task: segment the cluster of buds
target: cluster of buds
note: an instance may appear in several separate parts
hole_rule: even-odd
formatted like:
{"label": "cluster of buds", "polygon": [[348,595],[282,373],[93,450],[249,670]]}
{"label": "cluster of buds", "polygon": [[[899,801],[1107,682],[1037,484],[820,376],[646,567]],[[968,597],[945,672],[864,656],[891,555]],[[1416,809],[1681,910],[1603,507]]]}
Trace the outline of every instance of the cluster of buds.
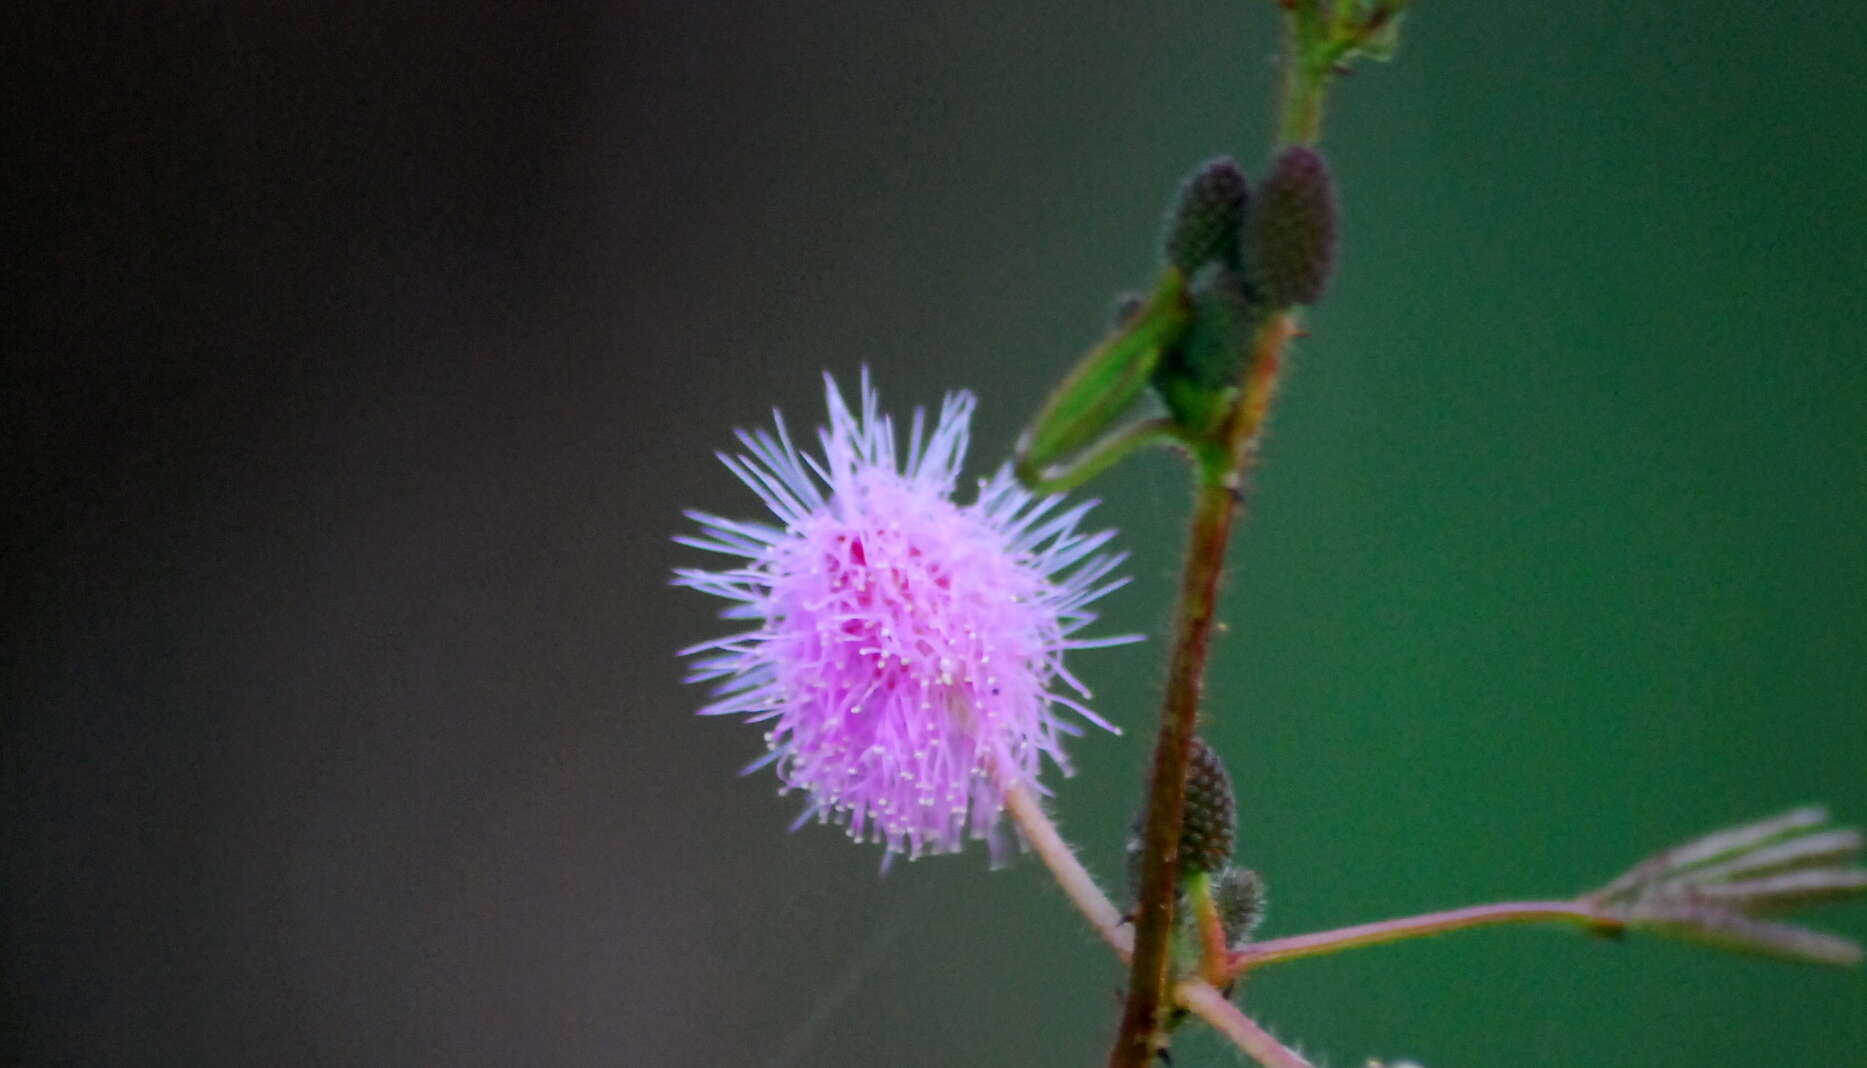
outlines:
{"label": "cluster of buds", "polygon": [[1190,279],[1208,270],[1232,276],[1227,285],[1251,292],[1254,302],[1274,308],[1318,302],[1333,264],[1335,237],[1335,199],[1332,180],[1324,157],[1310,148],[1294,144],[1280,151],[1254,198],[1234,161],[1223,157],[1204,163],[1187,179],[1166,223],[1162,252],[1168,264]]}
{"label": "cluster of buds", "polygon": [[1254,337],[1267,316],[1300,305],[1314,305],[1322,296],[1333,264],[1336,230],[1334,189],[1326,163],[1318,153],[1300,145],[1280,152],[1254,198],[1237,166],[1225,157],[1206,163],[1189,178],[1167,223],[1163,251],[1172,271],[1185,280],[1190,317],[1181,341],[1165,349],[1152,375],[1151,383],[1178,423],[1194,432],[1209,430],[1221,416],[1249,358]]}
{"label": "cluster of buds", "polygon": [[[1279,152],[1255,194],[1235,162],[1221,157],[1201,165],[1183,185],[1167,217],[1162,240],[1163,271],[1152,293],[1119,300],[1113,331],[1078,362],[1045,403],[1018,445],[1018,472],[1029,487],[1059,489],[1080,483],[1138,445],[1162,440],[1195,447],[1213,441],[1240,398],[1240,382],[1250,374],[1258,335],[1296,307],[1317,303],[1324,291],[1333,265],[1336,231],[1334,187],[1325,159],[1310,148],[1294,144]],[[1166,411],[1164,419],[1151,416],[1142,402],[1150,393]]]}

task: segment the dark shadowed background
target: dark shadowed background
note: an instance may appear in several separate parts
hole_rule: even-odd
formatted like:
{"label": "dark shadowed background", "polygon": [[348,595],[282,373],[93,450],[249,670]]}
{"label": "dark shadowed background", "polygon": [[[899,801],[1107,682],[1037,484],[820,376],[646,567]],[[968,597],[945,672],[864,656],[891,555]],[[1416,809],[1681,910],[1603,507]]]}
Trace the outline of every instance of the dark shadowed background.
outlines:
{"label": "dark shadowed background", "polygon": [[[4,1062],[34,1065],[387,1064],[1083,1065],[1097,1062],[1115,1023],[1121,975],[1030,859],[989,874],[982,851],[876,872],[877,852],[820,827],[784,834],[798,802],[734,770],[762,749],[757,728],[697,718],[672,650],[718,631],[708,599],[667,586],[683,506],[749,516],[757,504],[710,456],[776,404],[805,427],[822,418],[819,373],[871,367],[891,408],[978,390],[977,470],[998,461],[1049,383],[1098,333],[1116,290],[1147,284],[1161,205],[1194,162],[1224,151],[1259,169],[1269,126],[1275,27],[1268,3],[627,3],[592,11],[465,3],[391,14],[336,5],[162,5],[15,15],[8,68],[7,269],[0,431],[4,497]],[[1345,197],[1342,270],[1296,358],[1235,560],[1210,727],[1240,781],[1245,856],[1270,877],[1274,935],[1499,897],[1571,893],[1694,831],[1814,800],[1867,820],[1867,196],[1867,9],[1857,5],[1483,4],[1426,1],[1408,23],[1398,63],[1361,70],[1339,90],[1326,141]],[[1288,966],[1251,984],[1252,1009],[1331,1065],[1406,1053],[1433,1067],[1867,1064],[1867,979],[1637,940],[1603,945],[1563,932],[1502,930]],[[1057,810],[1095,869],[1115,875],[1162,670],[1159,641],[1076,661],[1125,737],[1085,737]],[[1164,627],[1187,492],[1172,461],[1131,462],[1098,487],[1138,581],[1109,601],[1109,630]],[[1236,1064],[1215,1041],[1191,1037],[1175,1064]],[[1867,908],[1813,919],[1867,937]]]}

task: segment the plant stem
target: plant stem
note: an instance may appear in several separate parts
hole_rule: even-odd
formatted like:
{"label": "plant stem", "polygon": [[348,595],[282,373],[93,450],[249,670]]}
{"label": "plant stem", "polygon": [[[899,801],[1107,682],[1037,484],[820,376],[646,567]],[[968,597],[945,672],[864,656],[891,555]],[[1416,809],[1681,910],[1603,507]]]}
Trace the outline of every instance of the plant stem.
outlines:
{"label": "plant stem", "polygon": [[1216,989],[1207,983],[1195,980],[1184,980],[1174,987],[1174,996],[1179,1003],[1202,1018],[1265,1068],[1314,1068],[1311,1064],[1299,1054],[1284,1046],[1243,1013]]}
{"label": "plant stem", "polygon": [[1200,977],[1216,987],[1225,987],[1229,978],[1229,954],[1223,923],[1211,890],[1211,877],[1205,872],[1186,880],[1186,892],[1199,936],[1200,956]]}
{"label": "plant stem", "polygon": [[1075,488],[1096,476],[1130,453],[1143,446],[1165,442],[1177,442],[1190,446],[1194,444],[1189,433],[1175,421],[1163,418],[1133,423],[1084,448],[1069,461],[1041,468],[1026,465],[1019,473],[1029,489],[1038,494],[1061,493]]}
{"label": "plant stem", "polygon": [[1145,1068],[1154,1057],[1171,962],[1170,949],[1180,831],[1184,808],[1186,776],[1224,553],[1234,517],[1234,495],[1212,474],[1212,465],[1202,464],[1202,477],[1194,508],[1187,566],[1181,590],[1178,633],[1171,660],[1164,710],[1153,761],[1145,824],[1140,897],[1136,912],[1136,944],[1121,1030],[1109,1061],[1111,1068]]}
{"label": "plant stem", "polygon": [[1262,966],[1368,946],[1429,936],[1471,928],[1509,924],[1566,923],[1605,933],[1617,932],[1625,926],[1622,920],[1577,901],[1548,900],[1495,903],[1376,922],[1250,944],[1230,955],[1230,974],[1235,977]]}
{"label": "plant stem", "polygon": [[[1129,986],[1120,1030],[1109,1057],[1110,1068],[1146,1068],[1165,1043],[1162,1017],[1170,976],[1179,835],[1185,800],[1185,780],[1215,616],[1217,593],[1244,472],[1252,456],[1277,382],[1283,346],[1298,332],[1292,310],[1275,311],[1261,327],[1242,368],[1243,388],[1216,439],[1192,450],[1199,473],[1160,730],[1151,765]],[[1326,88],[1345,46],[1324,23],[1334,16],[1315,0],[1280,0],[1285,9],[1284,92],[1278,129],[1279,143],[1313,144],[1320,134]]]}
{"label": "plant stem", "polygon": [[[1070,900],[1125,963],[1131,958],[1132,936],[1117,908],[1110,902],[1061,836],[1036,799],[1022,786],[1012,786],[1005,791],[1005,808],[1029,845],[1039,856]],[[1303,1058],[1284,1047],[1235,1007],[1208,982],[1185,980],[1173,987],[1175,1001],[1208,1022],[1242,1050],[1268,1068],[1313,1068]]]}
{"label": "plant stem", "polygon": [[1320,135],[1326,85],[1333,73],[1334,57],[1324,47],[1326,15],[1318,11],[1316,3],[1306,1],[1290,4],[1286,13],[1286,53],[1284,57],[1283,101],[1278,132],[1278,143],[1313,145]]}
{"label": "plant stem", "polygon": [[1109,1059],[1110,1068],[1146,1068],[1156,1053],[1168,989],[1180,829],[1184,809],[1187,766],[1199,706],[1224,558],[1237,509],[1239,488],[1274,388],[1283,345],[1296,331],[1290,313],[1274,313],[1259,330],[1246,364],[1245,387],[1223,427],[1218,446],[1196,454],[1199,476],[1160,731],[1153,757],[1145,820],[1140,895],[1135,917],[1135,948],[1121,1029]]}
{"label": "plant stem", "polygon": [[1098,934],[1126,962],[1132,954],[1132,932],[1125,924],[1121,913],[1110,901],[1058,832],[1035,798],[1023,786],[1013,786],[1005,791],[1005,807],[1027,843],[1049,869],[1061,888]]}

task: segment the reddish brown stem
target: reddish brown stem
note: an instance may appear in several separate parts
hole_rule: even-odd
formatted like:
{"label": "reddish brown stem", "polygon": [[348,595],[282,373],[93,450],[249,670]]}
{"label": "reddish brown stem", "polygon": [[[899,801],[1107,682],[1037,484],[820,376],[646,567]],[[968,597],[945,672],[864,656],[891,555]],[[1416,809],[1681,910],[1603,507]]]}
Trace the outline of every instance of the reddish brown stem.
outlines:
{"label": "reddish brown stem", "polygon": [[1198,712],[1224,558],[1237,510],[1239,488],[1274,388],[1283,345],[1296,330],[1290,314],[1278,312],[1261,327],[1245,367],[1244,388],[1216,442],[1197,457],[1200,472],[1161,724],[1152,762],[1143,841],[1139,903],[1135,915],[1135,947],[1121,1029],[1109,1058],[1110,1068],[1147,1068],[1162,1044],[1162,1018],[1169,1001],[1171,947],[1180,829],[1184,808],[1187,765]]}

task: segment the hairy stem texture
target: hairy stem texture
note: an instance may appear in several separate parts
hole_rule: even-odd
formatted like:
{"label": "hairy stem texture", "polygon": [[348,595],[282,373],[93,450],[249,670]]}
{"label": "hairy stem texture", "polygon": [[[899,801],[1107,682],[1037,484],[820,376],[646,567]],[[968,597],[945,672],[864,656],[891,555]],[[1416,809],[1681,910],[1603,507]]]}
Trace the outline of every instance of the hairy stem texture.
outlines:
{"label": "hairy stem texture", "polygon": [[1184,811],[1187,768],[1200,702],[1225,555],[1238,508],[1239,489],[1274,388],[1283,345],[1295,331],[1291,315],[1278,312],[1260,330],[1245,368],[1245,387],[1221,433],[1221,447],[1198,455],[1199,477],[1160,730],[1152,761],[1144,832],[1139,903],[1135,915],[1135,944],[1121,1029],[1108,1061],[1112,1068],[1147,1068],[1162,1042],[1162,1017],[1168,1001],[1180,829]]}

